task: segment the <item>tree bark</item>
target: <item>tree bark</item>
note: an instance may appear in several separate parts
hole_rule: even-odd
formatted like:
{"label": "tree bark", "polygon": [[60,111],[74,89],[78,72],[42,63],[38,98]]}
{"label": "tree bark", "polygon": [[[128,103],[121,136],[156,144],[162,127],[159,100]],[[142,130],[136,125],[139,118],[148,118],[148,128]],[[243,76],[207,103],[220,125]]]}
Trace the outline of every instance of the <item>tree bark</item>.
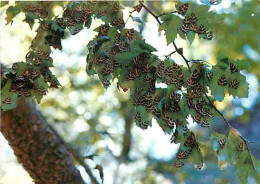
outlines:
{"label": "tree bark", "polygon": [[132,140],[131,136],[132,120],[132,113],[127,114],[124,118],[125,120],[125,132],[123,136],[123,140],[122,147],[121,155],[120,156],[123,161],[129,161],[129,153],[131,148]]}
{"label": "tree bark", "polygon": [[47,123],[45,119],[37,109],[23,99],[18,102],[17,108],[9,111],[3,112],[1,109],[1,118],[0,129],[4,136],[8,141],[10,146],[12,147],[17,158],[29,174],[36,184],[85,184],[79,172],[75,167],[72,155],[68,150],[62,139]]}

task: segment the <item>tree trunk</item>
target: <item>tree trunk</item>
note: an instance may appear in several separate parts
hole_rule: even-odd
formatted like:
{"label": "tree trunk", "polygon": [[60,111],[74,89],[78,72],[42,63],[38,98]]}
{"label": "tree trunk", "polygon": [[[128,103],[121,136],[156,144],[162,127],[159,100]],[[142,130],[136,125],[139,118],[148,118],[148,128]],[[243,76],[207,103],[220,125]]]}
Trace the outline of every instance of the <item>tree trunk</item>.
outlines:
{"label": "tree trunk", "polygon": [[8,140],[9,144],[13,149],[18,160],[34,180],[36,184],[85,184],[79,172],[76,168],[74,164],[73,158],[63,141],[63,140],[47,123],[45,119],[37,109],[23,99],[18,104],[16,109],[5,112],[1,111],[1,118],[0,129],[6,139]]}
{"label": "tree trunk", "polygon": [[120,156],[123,161],[129,161],[129,154],[131,147],[132,140],[131,135],[132,121],[132,117],[131,115],[129,119],[129,116],[127,116],[127,119],[125,116],[125,132],[123,136],[123,141],[121,154]]}

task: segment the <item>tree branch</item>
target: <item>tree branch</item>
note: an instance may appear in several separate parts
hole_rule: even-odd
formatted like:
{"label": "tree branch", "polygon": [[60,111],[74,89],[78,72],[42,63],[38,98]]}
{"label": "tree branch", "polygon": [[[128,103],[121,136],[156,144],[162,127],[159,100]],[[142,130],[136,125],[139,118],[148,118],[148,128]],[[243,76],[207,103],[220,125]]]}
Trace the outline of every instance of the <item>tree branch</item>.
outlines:
{"label": "tree branch", "polygon": [[89,176],[93,184],[99,184],[99,183],[96,179],[88,165],[84,162],[84,158],[80,155],[79,156],[79,152],[72,148],[70,145],[66,144],[66,146],[69,151],[73,156],[80,164],[83,168],[84,166],[84,168],[86,172]]}
{"label": "tree branch", "polygon": [[187,60],[183,54],[183,53],[182,49],[178,49],[177,46],[173,40],[173,44],[177,52],[183,59],[185,61],[188,68],[191,73],[191,70],[189,64],[189,60]]}
{"label": "tree branch", "polygon": [[132,124],[133,110],[128,111],[130,110],[127,107],[127,103],[125,102],[123,102],[122,106],[125,107],[123,113],[122,111],[125,122],[125,132],[123,136],[123,138],[122,149],[121,154],[119,158],[123,161],[129,161],[129,153],[131,148],[132,138],[131,132]]}
{"label": "tree branch", "polygon": [[[75,148],[71,148],[73,147],[67,143],[62,139],[61,141],[67,149],[70,152],[77,162],[79,162],[82,167],[84,167],[84,168],[86,172],[89,176],[93,184],[99,184],[99,183],[96,179],[88,165],[84,162],[84,158],[80,155],[78,150],[75,150]],[[51,126],[50,127],[54,133],[55,134],[58,136],[59,136],[56,130]]]}
{"label": "tree branch", "polygon": [[36,184],[56,184],[60,183],[65,184],[69,184],[73,183],[78,184],[85,184],[85,183],[75,165],[72,156],[63,140],[46,121],[46,120],[38,110],[24,99],[20,99],[18,103],[17,108],[4,112],[1,109],[1,123],[0,125],[1,131],[13,149],[18,160],[29,174]]}

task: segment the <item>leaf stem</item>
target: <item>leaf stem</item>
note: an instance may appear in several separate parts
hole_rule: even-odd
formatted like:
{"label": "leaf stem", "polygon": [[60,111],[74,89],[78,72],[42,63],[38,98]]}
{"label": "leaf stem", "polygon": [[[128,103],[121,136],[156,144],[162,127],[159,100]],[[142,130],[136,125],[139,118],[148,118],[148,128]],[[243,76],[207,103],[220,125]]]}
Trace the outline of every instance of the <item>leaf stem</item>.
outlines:
{"label": "leaf stem", "polygon": [[132,18],[132,13],[136,11],[134,10],[130,12],[128,13],[130,13],[125,23],[125,25],[128,21],[131,16]]}

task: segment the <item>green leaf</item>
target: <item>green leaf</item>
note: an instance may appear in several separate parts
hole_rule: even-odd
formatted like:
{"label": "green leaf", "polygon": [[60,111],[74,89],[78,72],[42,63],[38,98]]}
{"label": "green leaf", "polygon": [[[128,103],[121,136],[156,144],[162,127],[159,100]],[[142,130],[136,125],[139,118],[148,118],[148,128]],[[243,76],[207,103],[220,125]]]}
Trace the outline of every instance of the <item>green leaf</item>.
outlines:
{"label": "green leaf", "polygon": [[212,80],[209,85],[210,89],[212,94],[216,100],[221,101],[224,99],[225,93],[225,87],[223,86],[217,85],[217,83],[219,79],[223,74],[224,73],[220,70],[214,70],[214,72]]}
{"label": "green leaf", "polygon": [[30,28],[32,29],[32,28],[34,24],[34,18],[33,20],[30,16],[29,17],[27,13],[26,16],[24,20],[23,21],[29,24]]}
{"label": "green leaf", "polygon": [[[247,150],[243,150],[245,151],[239,153],[235,170],[235,173],[241,183],[247,183],[247,180],[249,176],[251,176],[257,181],[259,181],[260,177],[260,164],[259,160],[257,160],[252,154],[250,159],[250,156]],[[253,165],[252,161],[253,160],[255,168],[254,169]]]}
{"label": "green leaf", "polygon": [[49,87],[47,83],[46,83],[42,77],[38,77],[35,81],[38,85],[40,87],[41,87],[46,91],[47,91]]}
{"label": "green leaf", "polygon": [[89,29],[92,23],[92,18],[89,18],[87,22],[87,23],[84,24],[84,27],[88,27],[86,28]]}
{"label": "green leaf", "polygon": [[38,93],[35,93],[35,96],[34,96],[37,103],[39,104],[41,100],[43,97],[44,96]]}
{"label": "green leaf", "polygon": [[1,95],[2,99],[1,97],[2,101],[3,99],[4,94],[6,96],[8,96],[10,92],[9,91],[9,90],[11,86],[12,80],[11,79],[7,79],[7,81],[5,85],[3,86],[5,87],[2,87],[1,91]]}
{"label": "green leaf", "polygon": [[198,19],[200,19],[208,17],[208,11],[210,7],[205,5],[199,5],[195,3],[190,3],[189,6],[188,10],[186,14],[194,13]]}
{"label": "green leaf", "polygon": [[238,178],[240,182],[240,183],[245,184],[249,183],[247,181],[247,180],[250,174],[251,172],[252,174],[252,167],[251,169],[250,165],[246,164],[238,164],[236,165],[235,174]]}
{"label": "green leaf", "polygon": [[203,156],[201,150],[200,153],[197,149],[193,149],[191,155],[192,158],[195,165],[199,164],[199,163],[203,162]]}
{"label": "green leaf", "polygon": [[105,42],[109,41],[110,38],[108,36],[105,36],[101,37],[95,40],[97,43],[97,44],[101,44]]}
{"label": "green leaf", "polygon": [[110,40],[114,40],[116,35],[118,32],[117,33],[117,28],[113,27],[110,27],[108,31],[107,36],[108,36]]}
{"label": "green leaf", "polygon": [[21,8],[22,7],[18,6],[13,7],[15,6],[9,6],[6,11],[6,18],[5,18],[7,22],[8,25],[11,21],[12,23],[12,20],[15,16],[21,12]]}
{"label": "green leaf", "polygon": [[152,52],[153,52],[157,51],[154,47],[149,44],[146,43],[145,40],[137,40],[135,41],[131,44],[132,49],[133,48],[140,48],[145,51]]}
{"label": "green leaf", "polygon": [[241,141],[241,137],[240,139],[239,134],[237,130],[233,128],[231,128],[229,132],[229,133],[228,137],[231,142],[232,140],[232,143],[237,144]]}
{"label": "green leaf", "polygon": [[18,66],[18,70],[16,71],[16,75],[22,75],[27,67],[27,63],[23,62],[17,62]]}
{"label": "green leaf", "polygon": [[186,40],[186,34],[184,32],[179,29],[178,28],[177,32],[180,37],[184,40]]}
{"label": "green leaf", "polygon": [[252,155],[252,159],[254,163],[255,167],[255,171],[254,169],[252,175],[253,177],[256,181],[260,181],[260,161]]}
{"label": "green leaf", "polygon": [[243,75],[239,73],[234,73],[236,74],[233,74],[229,80],[230,83],[233,79],[237,79],[238,81],[238,88],[236,89],[230,87],[230,85],[227,89],[230,95],[231,94],[234,98],[236,97],[240,98],[244,98],[248,97],[249,89],[249,85],[246,80],[246,77]]}
{"label": "green leaf", "polygon": [[229,59],[227,57],[220,55],[219,55],[217,59],[218,59],[218,63],[214,66],[213,67],[213,68],[217,68],[222,70],[225,71],[228,67],[229,69]]}
{"label": "green leaf", "polygon": [[119,79],[120,86],[123,88],[132,88],[134,85],[134,81],[130,80],[131,81],[126,81],[124,76],[122,74]]}
{"label": "green leaf", "polygon": [[187,34],[187,38],[190,43],[191,44],[192,44],[195,38],[196,33],[192,31],[191,31]]}
{"label": "green leaf", "polygon": [[5,6],[9,4],[9,1],[1,1],[0,3],[0,7],[1,7]]}
{"label": "green leaf", "polygon": [[249,62],[244,60],[237,60],[237,61],[233,63],[236,67],[238,70],[248,69],[249,65]]}
{"label": "green leaf", "polygon": [[40,17],[32,12],[25,12],[25,19],[23,21],[29,24],[29,25],[32,30],[33,24],[34,26],[35,19],[38,19]]}
{"label": "green leaf", "polygon": [[115,56],[116,61],[118,61],[118,62],[123,64],[124,65],[128,65],[135,56],[137,56],[137,53],[135,52],[124,52],[122,53],[121,53]]}
{"label": "green leaf", "polygon": [[142,121],[150,121],[151,119],[151,118],[147,112],[145,107],[143,106],[139,106],[138,105],[137,110],[140,112]]}
{"label": "green leaf", "polygon": [[210,139],[212,140],[213,144],[212,143],[213,149],[214,151],[218,151],[219,147],[219,142],[217,142],[221,139],[224,139],[226,136],[222,134],[220,134],[216,132],[215,132],[211,134]]}
{"label": "green leaf", "polygon": [[162,17],[163,24],[159,27],[165,31],[166,38],[167,44],[168,45],[174,41],[177,36],[178,29],[181,25],[182,23],[182,19],[179,17],[170,13],[169,13]]}
{"label": "green leaf", "polygon": [[[18,94],[13,92],[11,92],[7,95],[1,95],[2,103],[1,104],[1,108],[4,110],[2,111],[6,111],[14,108],[17,106]],[[12,98],[11,99],[11,104],[7,104],[2,102],[7,98],[8,97]]]}

